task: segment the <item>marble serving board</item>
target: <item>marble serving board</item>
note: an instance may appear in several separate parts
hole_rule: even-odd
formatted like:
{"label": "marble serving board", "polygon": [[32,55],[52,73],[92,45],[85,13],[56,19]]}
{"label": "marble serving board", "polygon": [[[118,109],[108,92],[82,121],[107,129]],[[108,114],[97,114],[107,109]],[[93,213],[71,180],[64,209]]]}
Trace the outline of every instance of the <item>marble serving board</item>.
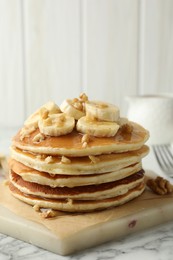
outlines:
{"label": "marble serving board", "polygon": [[[122,206],[104,211],[95,213],[90,213],[79,215],[65,215],[52,221],[57,221],[57,230],[56,234],[48,229],[45,225],[46,221],[40,224],[15,214],[10,210],[0,204],[0,232],[24,241],[61,255],[67,255],[83,249],[98,245],[105,242],[115,239],[118,239],[129,234],[169,221],[173,220],[173,195],[159,196],[154,194],[150,191],[146,190],[140,197]],[[23,211],[28,205],[24,205]],[[66,218],[65,222],[61,221]]]}

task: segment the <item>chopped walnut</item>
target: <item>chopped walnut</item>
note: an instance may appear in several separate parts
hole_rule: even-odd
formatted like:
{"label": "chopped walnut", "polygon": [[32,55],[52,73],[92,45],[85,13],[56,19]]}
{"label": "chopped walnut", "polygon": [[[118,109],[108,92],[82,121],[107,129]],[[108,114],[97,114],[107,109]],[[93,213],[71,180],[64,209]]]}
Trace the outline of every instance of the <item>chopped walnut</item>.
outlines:
{"label": "chopped walnut", "polygon": [[73,106],[77,109],[81,111],[83,111],[83,104],[79,101],[74,103],[73,102]]}
{"label": "chopped walnut", "polygon": [[60,116],[54,119],[55,126],[56,124],[59,128],[59,126],[63,126],[65,121],[66,121],[65,115],[63,114],[60,115]]}
{"label": "chopped walnut", "polygon": [[33,209],[37,212],[41,211],[40,210],[40,206],[37,204],[36,203],[33,207]]}
{"label": "chopped walnut", "polygon": [[172,193],[173,191],[173,185],[171,185],[171,183],[167,180],[159,176],[157,177],[155,178],[157,179],[148,179],[146,184],[147,184],[148,187],[154,192],[159,195],[163,195]]}
{"label": "chopped walnut", "polygon": [[84,134],[81,141],[83,142],[81,143],[87,142],[87,144],[90,140],[90,135],[88,134]]}
{"label": "chopped walnut", "polygon": [[44,211],[40,213],[41,217],[46,218],[52,218],[57,216],[57,212],[51,209]]}
{"label": "chopped walnut", "polygon": [[53,162],[53,157],[51,156],[47,156],[45,159],[46,164],[47,163],[49,163]]}
{"label": "chopped walnut", "polygon": [[71,101],[71,105],[78,110],[83,111],[84,108],[83,105],[82,101],[77,98],[75,98]]}
{"label": "chopped walnut", "polygon": [[31,133],[35,131],[36,129],[37,128],[33,125],[31,126],[25,127],[21,129],[20,134],[20,140],[22,141],[25,137],[29,137]]}
{"label": "chopped walnut", "polygon": [[72,101],[72,103],[80,102],[79,101],[79,99],[78,98],[74,98]]}
{"label": "chopped walnut", "polygon": [[36,158],[41,159],[45,159],[47,156],[43,154],[41,155],[42,154],[38,154],[37,153]]}
{"label": "chopped walnut", "polygon": [[94,156],[89,156],[89,159],[93,162],[91,163],[96,163],[100,161],[100,159],[98,157]]}
{"label": "chopped walnut", "polygon": [[87,142],[83,142],[82,145],[83,148],[85,148],[89,145],[88,144]]}
{"label": "chopped walnut", "polygon": [[82,102],[84,102],[88,101],[88,97],[85,93],[81,93],[79,97]]}
{"label": "chopped walnut", "polygon": [[39,112],[40,117],[43,119],[47,119],[49,114],[49,110],[44,107],[42,107]]}
{"label": "chopped walnut", "polygon": [[73,204],[73,200],[71,198],[67,198],[67,203],[71,205]]}
{"label": "chopped walnut", "polygon": [[33,143],[38,143],[44,140],[45,138],[46,137],[42,134],[40,133],[36,135],[33,139]]}
{"label": "chopped walnut", "polygon": [[68,158],[64,156],[62,156],[61,161],[61,163],[66,164],[70,164],[71,162],[72,161]]}
{"label": "chopped walnut", "polygon": [[49,173],[50,177],[55,177],[56,175],[57,174]]}

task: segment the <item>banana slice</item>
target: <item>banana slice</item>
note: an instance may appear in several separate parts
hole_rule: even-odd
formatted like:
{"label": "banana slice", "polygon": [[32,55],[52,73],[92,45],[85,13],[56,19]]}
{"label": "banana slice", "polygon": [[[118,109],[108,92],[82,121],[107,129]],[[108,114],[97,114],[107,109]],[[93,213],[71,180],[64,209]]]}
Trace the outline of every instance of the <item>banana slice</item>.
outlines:
{"label": "banana slice", "polygon": [[82,133],[91,135],[99,137],[109,137],[114,136],[117,132],[120,126],[115,122],[110,122],[91,120],[87,117],[86,116],[81,118],[80,118],[77,123],[76,127],[78,131]]}
{"label": "banana slice", "polygon": [[40,117],[39,114],[39,112],[36,112],[34,113],[28,117],[26,121],[24,122],[24,126],[29,127],[34,126],[36,129],[38,126],[38,121]]}
{"label": "banana slice", "polygon": [[57,105],[52,101],[50,101],[48,102],[40,108],[46,108],[49,112],[49,114],[54,114],[61,113],[61,111],[58,105]]}
{"label": "banana slice", "polygon": [[60,106],[61,111],[72,117],[77,120],[84,116],[85,116],[85,114],[83,104],[81,101],[76,98],[77,99],[72,100],[68,99],[64,100],[62,104]]}
{"label": "banana slice", "polygon": [[73,129],[75,125],[75,121],[74,118],[67,115],[63,113],[58,113],[60,114],[52,114],[50,115],[46,118],[40,118],[38,122],[38,127],[39,125],[40,132],[46,135],[55,136],[65,135],[72,132]]}
{"label": "banana slice", "polygon": [[49,101],[38,109],[37,110],[37,111],[30,115],[24,123],[25,126],[29,127],[31,126],[38,127],[38,122],[40,118],[40,112],[44,110],[45,109],[47,109],[49,114],[54,114],[59,113],[61,112],[59,107],[52,101]]}
{"label": "banana slice", "polygon": [[118,107],[108,103],[106,103],[99,101],[91,101],[87,102],[86,102],[85,106],[86,112],[86,116],[92,119],[96,119],[102,121],[111,121],[113,122],[118,120],[120,115],[119,109]]}

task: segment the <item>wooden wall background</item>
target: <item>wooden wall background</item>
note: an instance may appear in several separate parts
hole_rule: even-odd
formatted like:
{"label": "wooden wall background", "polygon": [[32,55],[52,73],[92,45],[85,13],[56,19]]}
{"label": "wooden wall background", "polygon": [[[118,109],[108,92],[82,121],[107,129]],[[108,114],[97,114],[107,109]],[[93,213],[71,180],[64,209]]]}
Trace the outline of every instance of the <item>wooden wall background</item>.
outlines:
{"label": "wooden wall background", "polygon": [[99,99],[117,103],[125,114],[126,108],[124,97],[128,95],[157,93],[164,92],[173,92],[173,0],[66,0],[0,0],[0,127],[16,127],[21,125],[25,117],[42,104],[51,99],[60,104],[64,98],[78,96],[80,92],[86,92],[91,99]]}

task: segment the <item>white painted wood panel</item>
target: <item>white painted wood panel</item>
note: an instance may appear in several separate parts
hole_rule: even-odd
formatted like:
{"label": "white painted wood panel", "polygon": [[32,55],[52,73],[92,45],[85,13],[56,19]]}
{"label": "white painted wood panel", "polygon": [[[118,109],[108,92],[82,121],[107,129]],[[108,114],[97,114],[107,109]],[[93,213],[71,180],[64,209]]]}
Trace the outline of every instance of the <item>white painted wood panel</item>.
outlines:
{"label": "white painted wood panel", "polygon": [[74,97],[81,92],[80,63],[80,0],[50,0],[36,0],[38,1],[31,0],[23,2],[24,13],[25,21],[24,19],[25,33],[25,62],[26,66],[25,70],[27,113],[28,114],[42,104],[50,99],[55,101],[59,104],[65,98],[70,97]]}
{"label": "white painted wood panel", "polygon": [[22,46],[21,11],[20,0],[1,0],[0,3],[0,127],[17,126],[23,123],[24,117],[24,104],[25,98],[24,94],[23,77],[23,68],[22,57],[23,51]]}
{"label": "white painted wood panel", "polygon": [[173,0],[142,0],[140,8],[140,19],[141,23],[140,30],[140,75],[139,84],[141,94],[147,94],[163,92],[173,92]]}
{"label": "white painted wood panel", "polygon": [[83,0],[83,58],[83,83],[85,91],[94,99],[103,99],[119,105],[123,110],[125,105],[124,96],[129,95],[136,94],[137,90],[138,42],[138,1],[134,0],[131,1],[127,0]]}
{"label": "white painted wood panel", "polygon": [[91,99],[102,99],[119,105],[124,114],[127,105],[123,98],[128,95],[157,93],[162,92],[173,92],[173,75],[172,71],[173,65],[173,0],[60,0],[24,0],[0,0],[0,126],[19,126],[23,121],[25,117],[46,101],[52,99],[59,103],[66,97],[76,97],[81,91],[85,91]]}

